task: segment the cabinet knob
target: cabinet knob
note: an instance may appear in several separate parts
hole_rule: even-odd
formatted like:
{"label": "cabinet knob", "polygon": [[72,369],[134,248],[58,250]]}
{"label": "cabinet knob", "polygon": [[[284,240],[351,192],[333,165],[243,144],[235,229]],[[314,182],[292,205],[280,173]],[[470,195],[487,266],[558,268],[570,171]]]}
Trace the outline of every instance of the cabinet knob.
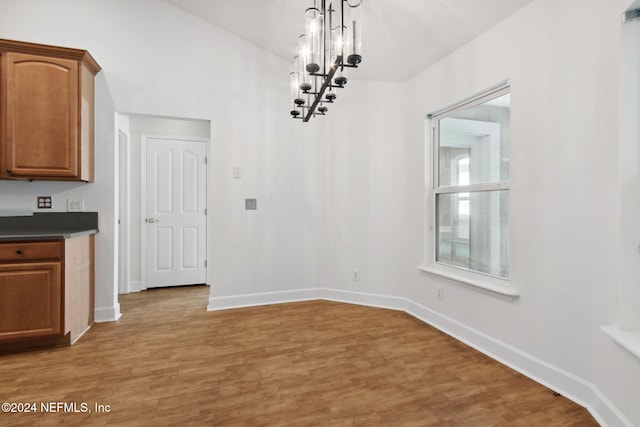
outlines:
{"label": "cabinet knob", "polygon": [[20,255],[24,252],[20,249],[18,249],[17,251],[16,249],[16,254]]}
{"label": "cabinet knob", "polygon": [[12,170],[11,169],[7,169],[7,173],[11,174],[12,172]]}

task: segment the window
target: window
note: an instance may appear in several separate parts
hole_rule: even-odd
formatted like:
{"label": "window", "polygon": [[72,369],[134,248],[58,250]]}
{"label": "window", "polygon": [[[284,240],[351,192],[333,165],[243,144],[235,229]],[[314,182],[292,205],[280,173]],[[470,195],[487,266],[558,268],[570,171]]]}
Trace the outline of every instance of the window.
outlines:
{"label": "window", "polygon": [[434,180],[433,192],[435,211],[435,262],[503,278],[509,278],[509,203],[510,127],[510,97],[509,86],[503,86],[431,115],[434,154],[433,158]]}

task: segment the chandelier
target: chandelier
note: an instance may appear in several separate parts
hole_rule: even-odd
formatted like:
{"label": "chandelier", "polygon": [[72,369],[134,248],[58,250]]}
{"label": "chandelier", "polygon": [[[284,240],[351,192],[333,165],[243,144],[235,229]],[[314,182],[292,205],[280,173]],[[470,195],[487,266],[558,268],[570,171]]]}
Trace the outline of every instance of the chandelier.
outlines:
{"label": "chandelier", "polygon": [[305,10],[305,33],[298,38],[297,54],[294,58],[290,75],[291,83],[291,97],[293,101],[293,108],[290,113],[294,119],[302,119],[304,123],[317,115],[324,115],[328,111],[327,104],[333,103],[337,97],[336,89],[344,87],[347,82],[347,69],[357,68],[362,60],[362,51],[361,34],[362,28],[361,11],[362,0],[312,0],[310,7]]}

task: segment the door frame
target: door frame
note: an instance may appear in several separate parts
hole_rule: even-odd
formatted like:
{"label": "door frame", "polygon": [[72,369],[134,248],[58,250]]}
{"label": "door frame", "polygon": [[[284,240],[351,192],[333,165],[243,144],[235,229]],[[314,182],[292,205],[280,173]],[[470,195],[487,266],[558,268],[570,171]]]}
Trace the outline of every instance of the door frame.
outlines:
{"label": "door frame", "polygon": [[[205,250],[208,258],[209,251],[208,236],[209,232],[208,209],[208,200],[209,164],[208,159],[210,151],[210,138],[179,135],[153,134],[148,133],[141,133],[140,170],[140,190],[141,204],[139,222],[141,232],[140,253],[141,282],[140,287],[140,291],[147,290],[147,229],[145,221],[147,206],[146,200],[147,188],[146,176],[147,170],[146,160],[147,154],[148,139],[158,139],[184,141],[202,142],[206,144],[205,152],[206,156],[205,180],[204,184],[206,189],[205,194],[205,205],[207,208],[207,231],[205,234]],[[208,262],[205,266],[206,276],[208,279]]]}
{"label": "door frame", "polygon": [[131,217],[130,198],[130,134],[118,128],[118,182],[119,199],[118,216],[118,275],[118,294],[129,294],[132,290],[130,275],[130,240],[131,230],[130,217]]}

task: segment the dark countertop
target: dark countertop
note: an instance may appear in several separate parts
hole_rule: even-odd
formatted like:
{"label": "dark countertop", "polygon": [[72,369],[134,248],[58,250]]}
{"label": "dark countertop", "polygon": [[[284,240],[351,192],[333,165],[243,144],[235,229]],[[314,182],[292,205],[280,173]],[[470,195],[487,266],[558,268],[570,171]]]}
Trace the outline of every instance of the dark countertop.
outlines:
{"label": "dark countertop", "polygon": [[62,212],[60,213],[35,213],[29,216],[22,216],[0,217],[0,242],[21,241],[50,240],[58,240],[71,238],[91,234],[96,234],[98,231],[98,212]]}
{"label": "dark countertop", "polygon": [[26,230],[6,231],[0,231],[0,242],[23,241],[59,240],[82,236],[84,235],[95,234],[99,231],[96,229],[92,229],[88,230],[79,231],[65,230],[46,230],[30,231]]}

